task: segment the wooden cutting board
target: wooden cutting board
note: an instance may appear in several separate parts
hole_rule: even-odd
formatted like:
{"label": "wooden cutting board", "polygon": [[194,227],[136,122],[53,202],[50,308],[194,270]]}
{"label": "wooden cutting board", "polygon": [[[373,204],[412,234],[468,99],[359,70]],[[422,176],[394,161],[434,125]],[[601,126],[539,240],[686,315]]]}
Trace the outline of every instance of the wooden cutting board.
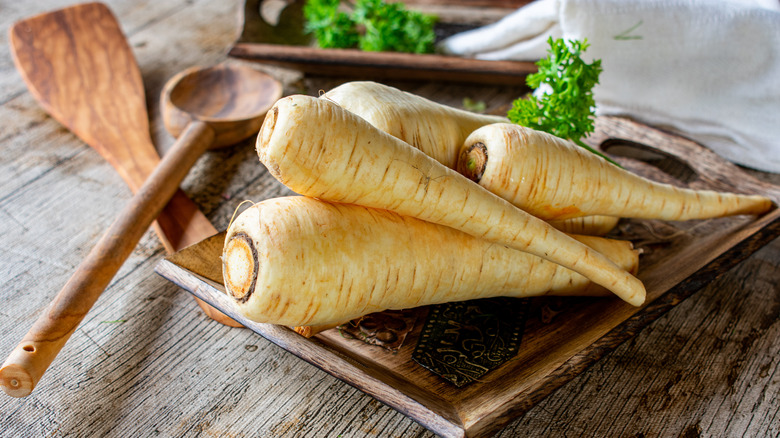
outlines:
{"label": "wooden cutting board", "polygon": [[[532,298],[519,353],[516,357],[468,386],[458,388],[422,367],[411,359],[423,321],[419,321],[397,354],[342,336],[336,328],[307,339],[285,327],[249,322],[235,311],[221,284],[221,254],[224,232],[168,257],[157,264],[157,272],[235,319],[257,333],[292,353],[409,416],[432,431],[444,437],[481,437],[493,434],[622,343],[635,335],[648,324],[755,251],[780,235],[780,210],[776,208],[761,216],[744,216],[690,222],[623,221],[613,237],[629,239],[643,249],[638,276],[646,285],[648,295],[645,305],[637,309],[616,298]],[[609,117],[597,119],[596,132],[587,141],[612,155],[626,168],[651,179],[699,189],[703,188],[765,195],[779,203],[780,187],[761,182],[692,141],[622,119]]]}

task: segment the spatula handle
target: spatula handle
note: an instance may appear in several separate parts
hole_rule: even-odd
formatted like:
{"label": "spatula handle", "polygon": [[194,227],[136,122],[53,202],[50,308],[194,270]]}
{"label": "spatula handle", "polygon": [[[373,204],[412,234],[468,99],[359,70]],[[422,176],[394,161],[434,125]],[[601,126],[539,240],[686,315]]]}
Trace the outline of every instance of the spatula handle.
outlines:
{"label": "spatula handle", "polygon": [[214,130],[203,122],[195,121],[185,131],[165,157],[80,265],[61,291],[57,294],[48,308],[37,320],[18,346],[13,351],[0,369],[0,384],[5,392],[11,396],[22,397],[30,394],[46,370],[140,240],[150,225],[173,195],[191,167],[212,143],[214,138]]}
{"label": "spatula handle", "polygon": [[198,206],[179,188],[175,193],[153,224],[154,228],[166,250],[170,254],[181,250],[191,245],[199,242],[218,233],[218,231],[205,215],[200,211]]}
{"label": "spatula handle", "polygon": [[[155,230],[168,253],[176,252],[201,241],[218,233],[218,231],[208,219],[180,188],[176,192],[157,218],[153,225]],[[224,325],[232,327],[242,327],[239,323],[213,307],[204,301],[193,295],[193,297],[204,313],[210,318]]]}

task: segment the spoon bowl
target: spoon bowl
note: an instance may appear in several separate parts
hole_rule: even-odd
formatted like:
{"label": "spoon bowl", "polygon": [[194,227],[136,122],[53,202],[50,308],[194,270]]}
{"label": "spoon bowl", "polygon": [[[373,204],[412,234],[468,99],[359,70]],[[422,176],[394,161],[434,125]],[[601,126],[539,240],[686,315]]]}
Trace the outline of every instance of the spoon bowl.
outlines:
{"label": "spoon bowl", "polygon": [[222,64],[210,67],[194,67],[181,72],[167,82],[160,97],[164,123],[168,132],[178,138],[188,125],[196,120],[206,123],[214,130],[215,137],[211,146],[215,148],[228,146],[239,142],[258,132],[266,111],[282,96],[282,88],[280,83],[269,75],[246,66]]}

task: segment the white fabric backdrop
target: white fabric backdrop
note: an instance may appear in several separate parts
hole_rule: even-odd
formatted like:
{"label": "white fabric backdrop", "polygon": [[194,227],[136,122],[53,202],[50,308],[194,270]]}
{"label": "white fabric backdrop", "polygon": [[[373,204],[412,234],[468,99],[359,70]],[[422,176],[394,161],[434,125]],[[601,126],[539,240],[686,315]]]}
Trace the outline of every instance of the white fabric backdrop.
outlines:
{"label": "white fabric backdrop", "polygon": [[597,114],[629,116],[643,122],[678,132],[710,148],[725,158],[744,166],[780,174],[780,1],[696,0],[683,1],[663,0],[536,0],[495,24],[454,36],[442,42],[440,48],[445,52],[484,59],[536,60],[546,55],[548,36],[582,40],[586,38],[591,45],[585,53],[585,60],[601,59],[603,70],[600,83],[594,90]]}

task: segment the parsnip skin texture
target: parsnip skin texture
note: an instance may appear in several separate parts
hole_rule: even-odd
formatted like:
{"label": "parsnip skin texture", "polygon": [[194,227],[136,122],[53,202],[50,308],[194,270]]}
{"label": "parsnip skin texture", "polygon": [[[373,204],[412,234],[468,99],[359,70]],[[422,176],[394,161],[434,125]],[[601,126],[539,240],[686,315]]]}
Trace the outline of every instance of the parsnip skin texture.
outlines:
{"label": "parsnip skin texture", "polygon": [[[366,314],[389,309],[403,309],[438,303],[496,296],[583,295],[602,296],[610,293],[576,273],[538,257],[479,239],[453,229],[388,211],[351,204],[332,203],[302,196],[268,199],[243,211],[233,222],[227,231],[223,267],[228,293],[233,296],[239,312],[253,321],[293,326],[331,326]],[[582,236],[583,241],[609,255],[624,269],[634,271],[639,257],[629,242]],[[242,250],[247,241],[253,250]],[[253,285],[250,291],[243,285]]]}
{"label": "parsnip skin texture", "polygon": [[[455,108],[379,83],[368,81],[353,81],[341,85],[325,93],[321,98],[333,101],[343,108],[361,117],[377,128],[419,149],[423,152],[451,169],[456,169],[460,150],[467,137],[475,130],[483,126],[496,123],[509,123],[508,119],[500,116],[479,114]],[[618,218],[597,216],[586,218],[574,218],[551,222],[554,227],[570,234],[601,235],[607,234],[617,224]]]}
{"label": "parsnip skin texture", "polygon": [[321,98],[333,101],[343,108],[361,117],[377,128],[417,148],[447,167],[455,169],[460,149],[468,135],[477,128],[494,123],[509,122],[506,118],[497,116],[480,114],[451,107],[427,99],[383,84],[367,81],[356,81],[343,84],[325,93]]}
{"label": "parsnip skin texture", "polygon": [[573,270],[610,290],[632,305],[642,305],[646,296],[644,284],[596,251],[564,234],[543,221],[526,213],[400,140],[374,127],[364,120],[329,101],[308,96],[296,95],[280,99],[268,113],[258,135],[257,150],[260,160],[279,181],[297,193],[326,200],[386,209],[405,215],[454,228],[476,237],[536,255]]}
{"label": "parsnip skin texture", "polygon": [[487,189],[533,215],[548,220],[555,220],[592,215],[600,215],[644,219],[677,220],[706,219],[731,215],[764,213],[772,207],[772,201],[760,196],[723,193],[706,190],[691,190],[651,181],[613,165],[600,157],[555,136],[513,124],[493,124],[476,129],[466,140],[460,154],[458,170]]}
{"label": "parsnip skin texture", "polygon": [[619,222],[620,218],[600,215],[594,215],[590,216],[586,216],[561,220],[547,221],[555,228],[569,234],[577,234],[599,236],[603,236],[607,234],[615,228]]}

